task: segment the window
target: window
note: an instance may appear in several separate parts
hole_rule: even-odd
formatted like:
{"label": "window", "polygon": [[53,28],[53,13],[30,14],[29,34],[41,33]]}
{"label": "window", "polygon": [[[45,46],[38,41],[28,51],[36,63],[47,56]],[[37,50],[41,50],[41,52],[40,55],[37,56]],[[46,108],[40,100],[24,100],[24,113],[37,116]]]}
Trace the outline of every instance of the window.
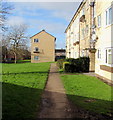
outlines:
{"label": "window", "polygon": [[106,49],[106,63],[109,64],[113,64],[113,48],[108,48],[110,49]]}
{"label": "window", "polygon": [[94,5],[94,17],[96,17],[96,5]]}
{"label": "window", "polygon": [[85,32],[83,27],[82,32],[82,38],[86,37],[85,36]]}
{"label": "window", "polygon": [[82,15],[85,15],[85,7],[83,7],[82,11]]}
{"label": "window", "polygon": [[88,35],[89,30],[89,26],[87,24],[86,26],[86,34]]}
{"label": "window", "polygon": [[39,51],[38,47],[35,47],[35,51]]}
{"label": "window", "polygon": [[38,39],[34,39],[34,42],[39,42],[39,40]]}
{"label": "window", "polygon": [[90,8],[89,7],[89,0],[87,0],[86,5],[86,9]]}
{"label": "window", "polygon": [[113,23],[113,11],[112,7],[111,7],[107,9],[106,12],[106,25],[109,25]]}
{"label": "window", "polygon": [[81,52],[81,57],[82,57],[86,56],[83,54],[85,53],[83,49]]}
{"label": "window", "polygon": [[101,27],[101,15],[100,15],[97,17],[98,21],[98,27]]}
{"label": "window", "polygon": [[39,60],[39,56],[34,56],[34,60]]}
{"label": "window", "polygon": [[98,49],[97,56],[98,59],[101,59],[101,51],[102,50]]}

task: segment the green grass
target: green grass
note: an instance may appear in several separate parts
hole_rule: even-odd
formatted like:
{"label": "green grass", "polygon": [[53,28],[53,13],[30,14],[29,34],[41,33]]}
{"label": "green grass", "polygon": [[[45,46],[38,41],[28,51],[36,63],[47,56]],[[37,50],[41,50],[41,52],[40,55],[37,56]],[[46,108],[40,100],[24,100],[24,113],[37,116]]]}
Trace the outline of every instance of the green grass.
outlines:
{"label": "green grass", "polygon": [[113,105],[112,107],[113,102],[112,91],[113,93],[113,88],[104,83],[98,79],[94,77],[83,75],[62,75],[61,78],[62,78],[67,95],[72,102],[77,106],[95,113],[110,115],[113,110]]}
{"label": "green grass", "polygon": [[38,114],[39,106],[41,98],[41,95],[45,86],[46,80],[47,80],[48,72],[50,67],[50,63],[24,63],[22,64],[3,64],[3,70],[2,74],[3,82],[2,87],[3,93],[2,98],[3,96],[3,120],[24,120],[22,119],[28,120],[32,120],[36,118]]}

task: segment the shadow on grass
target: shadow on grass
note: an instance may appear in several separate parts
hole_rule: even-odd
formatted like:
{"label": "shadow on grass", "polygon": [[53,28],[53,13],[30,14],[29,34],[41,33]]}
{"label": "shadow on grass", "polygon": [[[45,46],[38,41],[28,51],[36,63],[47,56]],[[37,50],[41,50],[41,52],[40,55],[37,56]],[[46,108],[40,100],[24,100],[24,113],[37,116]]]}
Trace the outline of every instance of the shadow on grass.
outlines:
{"label": "shadow on grass", "polygon": [[[2,75],[10,75],[23,74],[29,74],[40,73],[38,74],[49,73],[47,71],[43,72],[45,71],[36,71],[34,72],[24,72],[12,73],[7,73],[9,72],[5,73],[2,73]],[[57,73],[59,72],[50,72],[50,74]]]}
{"label": "shadow on grass", "polygon": [[[17,63],[30,63],[32,61],[30,60],[17,60],[16,64]],[[12,60],[5,62],[1,62],[1,63],[14,64],[16,62],[13,60]]]}
{"label": "shadow on grass", "polygon": [[40,102],[41,98],[41,95],[43,90],[37,89],[21,86],[16,85],[7,83],[2,83],[2,99],[3,103],[2,101],[3,107],[2,105],[3,118],[2,116],[3,120],[32,120],[34,120],[36,118],[39,107]]}
{"label": "shadow on grass", "polygon": [[[32,88],[28,87],[20,86],[12,84],[7,83],[3,83],[2,85],[3,95],[2,93],[3,101],[3,119],[1,120],[35,120],[39,119],[38,116],[40,106],[41,106],[41,109],[44,109],[48,107],[48,109],[51,109],[53,101],[49,98],[51,98],[51,94],[53,94],[60,98],[61,97],[63,96],[63,93],[45,91],[49,97],[47,104],[41,105],[40,104],[41,100],[41,95],[43,91],[44,90]],[[72,108],[71,114],[73,114],[73,117],[70,119],[77,120],[93,120],[90,118],[94,118],[94,120],[98,118],[100,120],[111,120],[113,117],[112,115],[110,118],[110,114],[112,114],[113,107],[111,107],[112,105],[112,103],[108,101],[96,99],[79,96],[71,95],[67,95],[70,100],[74,101],[75,107],[72,103],[69,104],[73,107]],[[83,108],[87,108],[91,110],[93,111],[91,112],[90,112],[84,109]],[[108,113],[106,116],[104,113],[107,109]],[[101,111],[102,114],[96,114]],[[49,111],[45,111],[47,112],[48,115],[49,113]],[[82,110],[80,106],[83,106]],[[42,118],[45,120],[46,120],[46,118]],[[77,106],[77,109],[74,108],[76,108],[75,106]],[[78,114],[78,118],[77,116]],[[66,119],[65,117],[64,119]]]}

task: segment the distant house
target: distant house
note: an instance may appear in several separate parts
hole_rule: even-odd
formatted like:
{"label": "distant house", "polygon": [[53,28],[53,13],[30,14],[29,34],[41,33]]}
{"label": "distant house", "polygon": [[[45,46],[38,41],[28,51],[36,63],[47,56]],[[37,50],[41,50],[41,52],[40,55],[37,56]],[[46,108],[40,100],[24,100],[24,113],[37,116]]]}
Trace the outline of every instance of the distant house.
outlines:
{"label": "distant house", "polygon": [[55,61],[55,44],[56,38],[50,34],[48,33],[44,30],[42,30],[42,31],[36,34],[31,37],[31,61],[32,63],[45,62],[51,62]]}
{"label": "distant house", "polygon": [[57,61],[59,59],[64,59],[66,56],[66,50],[64,49],[56,49],[55,52],[55,60]]}

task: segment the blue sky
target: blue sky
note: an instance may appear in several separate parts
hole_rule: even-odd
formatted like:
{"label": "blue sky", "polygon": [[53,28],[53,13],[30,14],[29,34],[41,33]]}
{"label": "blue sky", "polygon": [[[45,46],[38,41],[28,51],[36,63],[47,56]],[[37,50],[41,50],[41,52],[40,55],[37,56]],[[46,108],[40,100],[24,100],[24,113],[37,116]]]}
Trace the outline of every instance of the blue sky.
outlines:
{"label": "blue sky", "polygon": [[[64,32],[71,19],[72,18],[80,3],[81,2],[10,2],[14,7],[14,8],[11,12],[11,13],[8,17],[8,22],[6,22],[10,25],[27,24],[28,26],[28,34],[30,37],[35,34],[39,32],[43,29],[44,29],[51,34],[55,36],[57,40],[56,43],[56,48],[65,48],[65,34]],[[30,45],[30,39],[29,41],[29,47]]]}

